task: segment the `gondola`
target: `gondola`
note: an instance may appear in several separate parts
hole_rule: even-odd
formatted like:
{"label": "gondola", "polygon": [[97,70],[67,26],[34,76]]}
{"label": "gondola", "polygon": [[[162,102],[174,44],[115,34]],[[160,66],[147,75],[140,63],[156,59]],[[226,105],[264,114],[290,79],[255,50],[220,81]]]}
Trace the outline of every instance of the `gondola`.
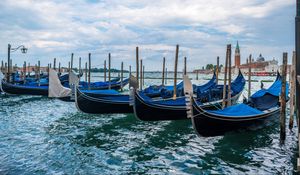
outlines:
{"label": "gondola", "polygon": [[38,95],[47,96],[48,94],[48,86],[32,86],[28,85],[14,84],[6,82],[3,78],[2,83],[2,90],[6,93],[10,94],[25,95]]}
{"label": "gondola", "polygon": [[[232,131],[237,129],[246,128],[255,124],[256,125],[262,123],[266,119],[273,116],[279,112],[280,108],[279,97],[281,89],[282,79],[279,73],[274,83],[267,89],[262,89],[253,94],[246,103],[237,104],[223,109],[215,110],[205,110],[202,106],[197,104],[196,100],[189,95],[189,99],[187,99],[187,103],[190,99],[190,109],[192,110],[187,112],[191,114],[191,118],[193,126],[198,135],[203,136],[214,136],[221,135],[229,131]],[[288,95],[288,83],[287,88],[286,95]]]}
{"label": "gondola", "polygon": [[133,111],[132,106],[129,105],[129,95],[121,94],[120,94],[116,91],[107,91],[104,93],[99,93],[83,92],[77,87],[76,86],[75,95],[75,101],[77,109],[85,113],[95,114],[114,113],[132,113]]}
{"label": "gondola", "polygon": [[[147,96],[141,91],[134,91],[134,104],[133,102],[134,113],[137,118],[144,121],[174,120],[187,119],[186,111],[185,98],[183,95],[178,97],[174,100],[173,98],[163,99],[152,99]],[[220,100],[222,96],[223,86],[221,85],[215,85],[213,82],[215,81],[210,81],[204,85],[199,87],[197,90],[198,97],[197,102],[199,104],[205,109],[215,109],[221,105],[222,101]],[[245,84],[245,79],[240,71],[239,74],[235,80],[232,83],[231,89],[232,93],[232,104],[236,103],[243,89]],[[214,78],[211,79],[214,80]]]}

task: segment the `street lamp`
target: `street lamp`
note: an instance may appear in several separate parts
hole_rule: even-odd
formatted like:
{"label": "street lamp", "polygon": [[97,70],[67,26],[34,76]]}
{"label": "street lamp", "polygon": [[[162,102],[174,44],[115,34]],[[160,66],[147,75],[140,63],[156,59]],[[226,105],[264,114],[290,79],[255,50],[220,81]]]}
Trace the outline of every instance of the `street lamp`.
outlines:
{"label": "street lamp", "polygon": [[11,46],[12,45],[8,44],[8,59],[7,63],[8,67],[7,74],[7,82],[10,82],[10,65],[11,67],[10,62],[10,53],[13,52],[17,51],[19,48],[23,54],[26,54],[28,49],[23,45],[21,45],[15,48],[11,48]]}

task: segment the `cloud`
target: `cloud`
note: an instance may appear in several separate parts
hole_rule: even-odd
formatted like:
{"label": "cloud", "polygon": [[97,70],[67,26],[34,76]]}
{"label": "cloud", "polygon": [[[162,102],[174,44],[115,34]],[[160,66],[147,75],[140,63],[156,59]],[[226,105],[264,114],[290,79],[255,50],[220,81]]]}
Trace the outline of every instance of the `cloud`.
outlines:
{"label": "cloud", "polygon": [[226,43],[235,43],[237,39],[245,49],[243,52],[262,50],[259,52],[265,52],[266,57],[273,57],[286,50],[280,50],[285,48],[291,51],[293,47],[293,23],[289,20],[294,18],[294,8],[295,2],[291,0],[255,0],[251,1],[245,0],[228,0],[224,1],[214,0],[188,0],[184,1],[176,0],[171,1],[167,0],[156,1],[140,0],[124,0],[120,1],[114,0],[77,0],[71,1],[45,0],[41,1],[33,0],[21,0],[17,2],[5,0],[0,5],[0,57],[6,58],[7,42],[15,45],[24,44],[29,47],[27,56],[14,53],[18,58],[14,61],[20,65],[25,58],[32,63],[40,59],[44,65],[51,61],[50,58],[56,57],[66,66],[72,51],[78,57],[83,57],[84,62],[91,51],[93,60],[105,60],[109,51],[113,56],[113,64],[118,65],[121,60],[134,65],[135,47],[140,45],[141,55],[145,60],[145,64],[149,63],[149,70],[156,70],[163,56],[169,60],[174,59],[175,45],[180,44],[181,57],[187,56],[192,68],[210,63],[219,55],[223,57],[225,52]]}

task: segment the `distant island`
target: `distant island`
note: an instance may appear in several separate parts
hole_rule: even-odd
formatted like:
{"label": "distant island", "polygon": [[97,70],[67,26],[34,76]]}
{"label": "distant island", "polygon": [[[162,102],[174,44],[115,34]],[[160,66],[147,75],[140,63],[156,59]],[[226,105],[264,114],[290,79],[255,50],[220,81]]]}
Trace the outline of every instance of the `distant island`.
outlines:
{"label": "distant island", "polygon": [[[103,68],[91,68],[91,72],[101,72],[99,73],[104,72],[105,72],[105,69]],[[117,73],[121,72],[121,70],[113,68],[111,68],[110,71],[116,73]],[[78,72],[78,68],[73,68],[74,71]],[[127,70],[123,70],[124,73],[129,73],[129,71]],[[85,69],[82,69],[82,71],[85,71]],[[108,69],[106,69],[106,72],[108,72]]]}

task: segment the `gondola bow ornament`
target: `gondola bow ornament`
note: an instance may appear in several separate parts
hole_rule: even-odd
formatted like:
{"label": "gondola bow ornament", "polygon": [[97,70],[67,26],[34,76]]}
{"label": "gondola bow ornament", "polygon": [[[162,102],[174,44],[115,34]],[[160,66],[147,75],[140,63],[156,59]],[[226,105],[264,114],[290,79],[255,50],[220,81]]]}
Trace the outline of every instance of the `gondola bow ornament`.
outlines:
{"label": "gondola bow ornament", "polygon": [[192,109],[192,105],[191,101],[193,96],[193,86],[188,76],[186,75],[184,75],[184,80],[183,78],[184,84],[184,91],[186,104],[187,114],[187,118],[191,118],[193,115]]}

